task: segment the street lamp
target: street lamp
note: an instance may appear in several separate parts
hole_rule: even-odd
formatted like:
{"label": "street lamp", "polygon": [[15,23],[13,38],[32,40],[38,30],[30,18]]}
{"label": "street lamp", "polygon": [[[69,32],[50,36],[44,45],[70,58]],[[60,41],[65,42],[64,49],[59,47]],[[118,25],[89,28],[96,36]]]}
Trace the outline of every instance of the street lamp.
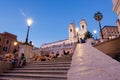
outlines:
{"label": "street lamp", "polygon": [[14,42],[14,46],[18,45],[17,44],[17,42]]}
{"label": "street lamp", "polygon": [[97,34],[96,36],[97,32],[96,30],[93,31],[95,35],[96,40],[97,38]]}
{"label": "street lamp", "polygon": [[79,43],[79,35],[78,34],[79,28],[76,28],[77,36],[77,43]]}
{"label": "street lamp", "polygon": [[30,19],[27,19],[28,28],[27,33],[25,44],[28,44],[28,42],[29,30],[32,23],[32,19],[28,18]]}
{"label": "street lamp", "polygon": [[94,17],[97,22],[98,20],[98,22],[100,29],[101,38],[103,39],[103,36],[101,24],[100,22],[103,17],[102,13],[100,12],[98,12],[94,14]]}
{"label": "street lamp", "polygon": [[14,44],[14,48],[13,53],[15,54],[17,52],[16,45],[18,44],[15,40]]}

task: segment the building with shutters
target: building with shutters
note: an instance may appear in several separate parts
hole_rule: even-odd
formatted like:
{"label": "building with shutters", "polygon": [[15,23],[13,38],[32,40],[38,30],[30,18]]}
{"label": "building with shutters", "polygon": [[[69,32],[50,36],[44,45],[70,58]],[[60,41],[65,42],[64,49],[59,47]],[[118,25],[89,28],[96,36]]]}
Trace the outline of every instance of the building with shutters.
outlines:
{"label": "building with shutters", "polygon": [[8,53],[12,53],[16,50],[18,50],[18,46],[13,43],[17,42],[17,36],[13,34],[6,32],[2,32],[4,33],[0,33],[0,55],[7,54]]}

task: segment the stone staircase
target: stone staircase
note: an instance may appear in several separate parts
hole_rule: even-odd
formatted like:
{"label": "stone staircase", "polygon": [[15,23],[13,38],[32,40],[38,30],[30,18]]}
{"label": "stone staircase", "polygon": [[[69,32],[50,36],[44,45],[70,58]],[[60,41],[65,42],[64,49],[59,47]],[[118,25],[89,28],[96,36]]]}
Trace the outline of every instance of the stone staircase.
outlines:
{"label": "stone staircase", "polygon": [[67,80],[67,73],[70,67],[71,61],[71,56],[69,56],[71,55],[55,59],[54,61],[48,61],[38,62],[34,62],[34,61],[28,64],[22,68],[15,68],[12,70],[7,71],[9,72],[1,73],[0,76],[0,80]]}

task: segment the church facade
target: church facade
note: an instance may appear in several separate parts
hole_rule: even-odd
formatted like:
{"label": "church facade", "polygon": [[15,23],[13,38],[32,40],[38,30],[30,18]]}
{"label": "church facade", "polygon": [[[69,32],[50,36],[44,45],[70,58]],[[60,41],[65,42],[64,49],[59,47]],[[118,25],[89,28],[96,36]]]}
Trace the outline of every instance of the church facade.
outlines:
{"label": "church facade", "polygon": [[79,40],[80,40],[80,38],[84,39],[85,36],[83,35],[88,31],[87,28],[87,21],[86,23],[85,19],[82,19],[80,22],[80,28],[78,31],[77,28],[74,23],[70,23],[68,27],[68,35],[69,33],[68,39],[56,41],[57,42],[47,43],[43,44],[40,49],[41,49],[42,53],[43,52],[45,53],[43,54],[44,56],[46,51],[46,54],[50,52],[53,52],[55,54],[60,53],[58,54],[62,54],[64,50],[65,51],[71,53],[73,53],[73,51],[75,47],[75,43]]}

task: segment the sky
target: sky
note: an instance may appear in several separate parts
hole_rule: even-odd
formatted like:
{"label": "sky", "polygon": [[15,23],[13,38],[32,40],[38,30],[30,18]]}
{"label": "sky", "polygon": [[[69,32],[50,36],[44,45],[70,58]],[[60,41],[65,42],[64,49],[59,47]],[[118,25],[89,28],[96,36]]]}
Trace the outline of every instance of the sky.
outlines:
{"label": "sky", "polygon": [[[99,32],[99,28],[97,21],[95,21],[94,16],[94,14],[98,11],[100,11],[103,15],[103,19],[101,20],[101,24],[103,28],[106,25],[115,26],[117,18],[118,18],[116,14],[113,10],[112,8],[113,8],[112,0],[0,0],[0,33],[4,32],[8,32],[17,35],[17,40],[20,41],[25,41],[28,27],[26,22],[27,18],[31,18],[33,21],[33,22],[30,28],[29,38],[30,39],[28,40],[33,42],[35,47],[39,47],[43,44],[46,43],[50,43],[56,41],[67,39],[68,39],[68,24],[74,21],[76,26],[80,28],[79,23],[81,20],[81,19],[85,19],[87,23],[88,30],[92,33],[93,33],[93,30],[98,30],[96,31]],[[97,33],[97,37],[99,37],[99,33],[98,33]]]}

